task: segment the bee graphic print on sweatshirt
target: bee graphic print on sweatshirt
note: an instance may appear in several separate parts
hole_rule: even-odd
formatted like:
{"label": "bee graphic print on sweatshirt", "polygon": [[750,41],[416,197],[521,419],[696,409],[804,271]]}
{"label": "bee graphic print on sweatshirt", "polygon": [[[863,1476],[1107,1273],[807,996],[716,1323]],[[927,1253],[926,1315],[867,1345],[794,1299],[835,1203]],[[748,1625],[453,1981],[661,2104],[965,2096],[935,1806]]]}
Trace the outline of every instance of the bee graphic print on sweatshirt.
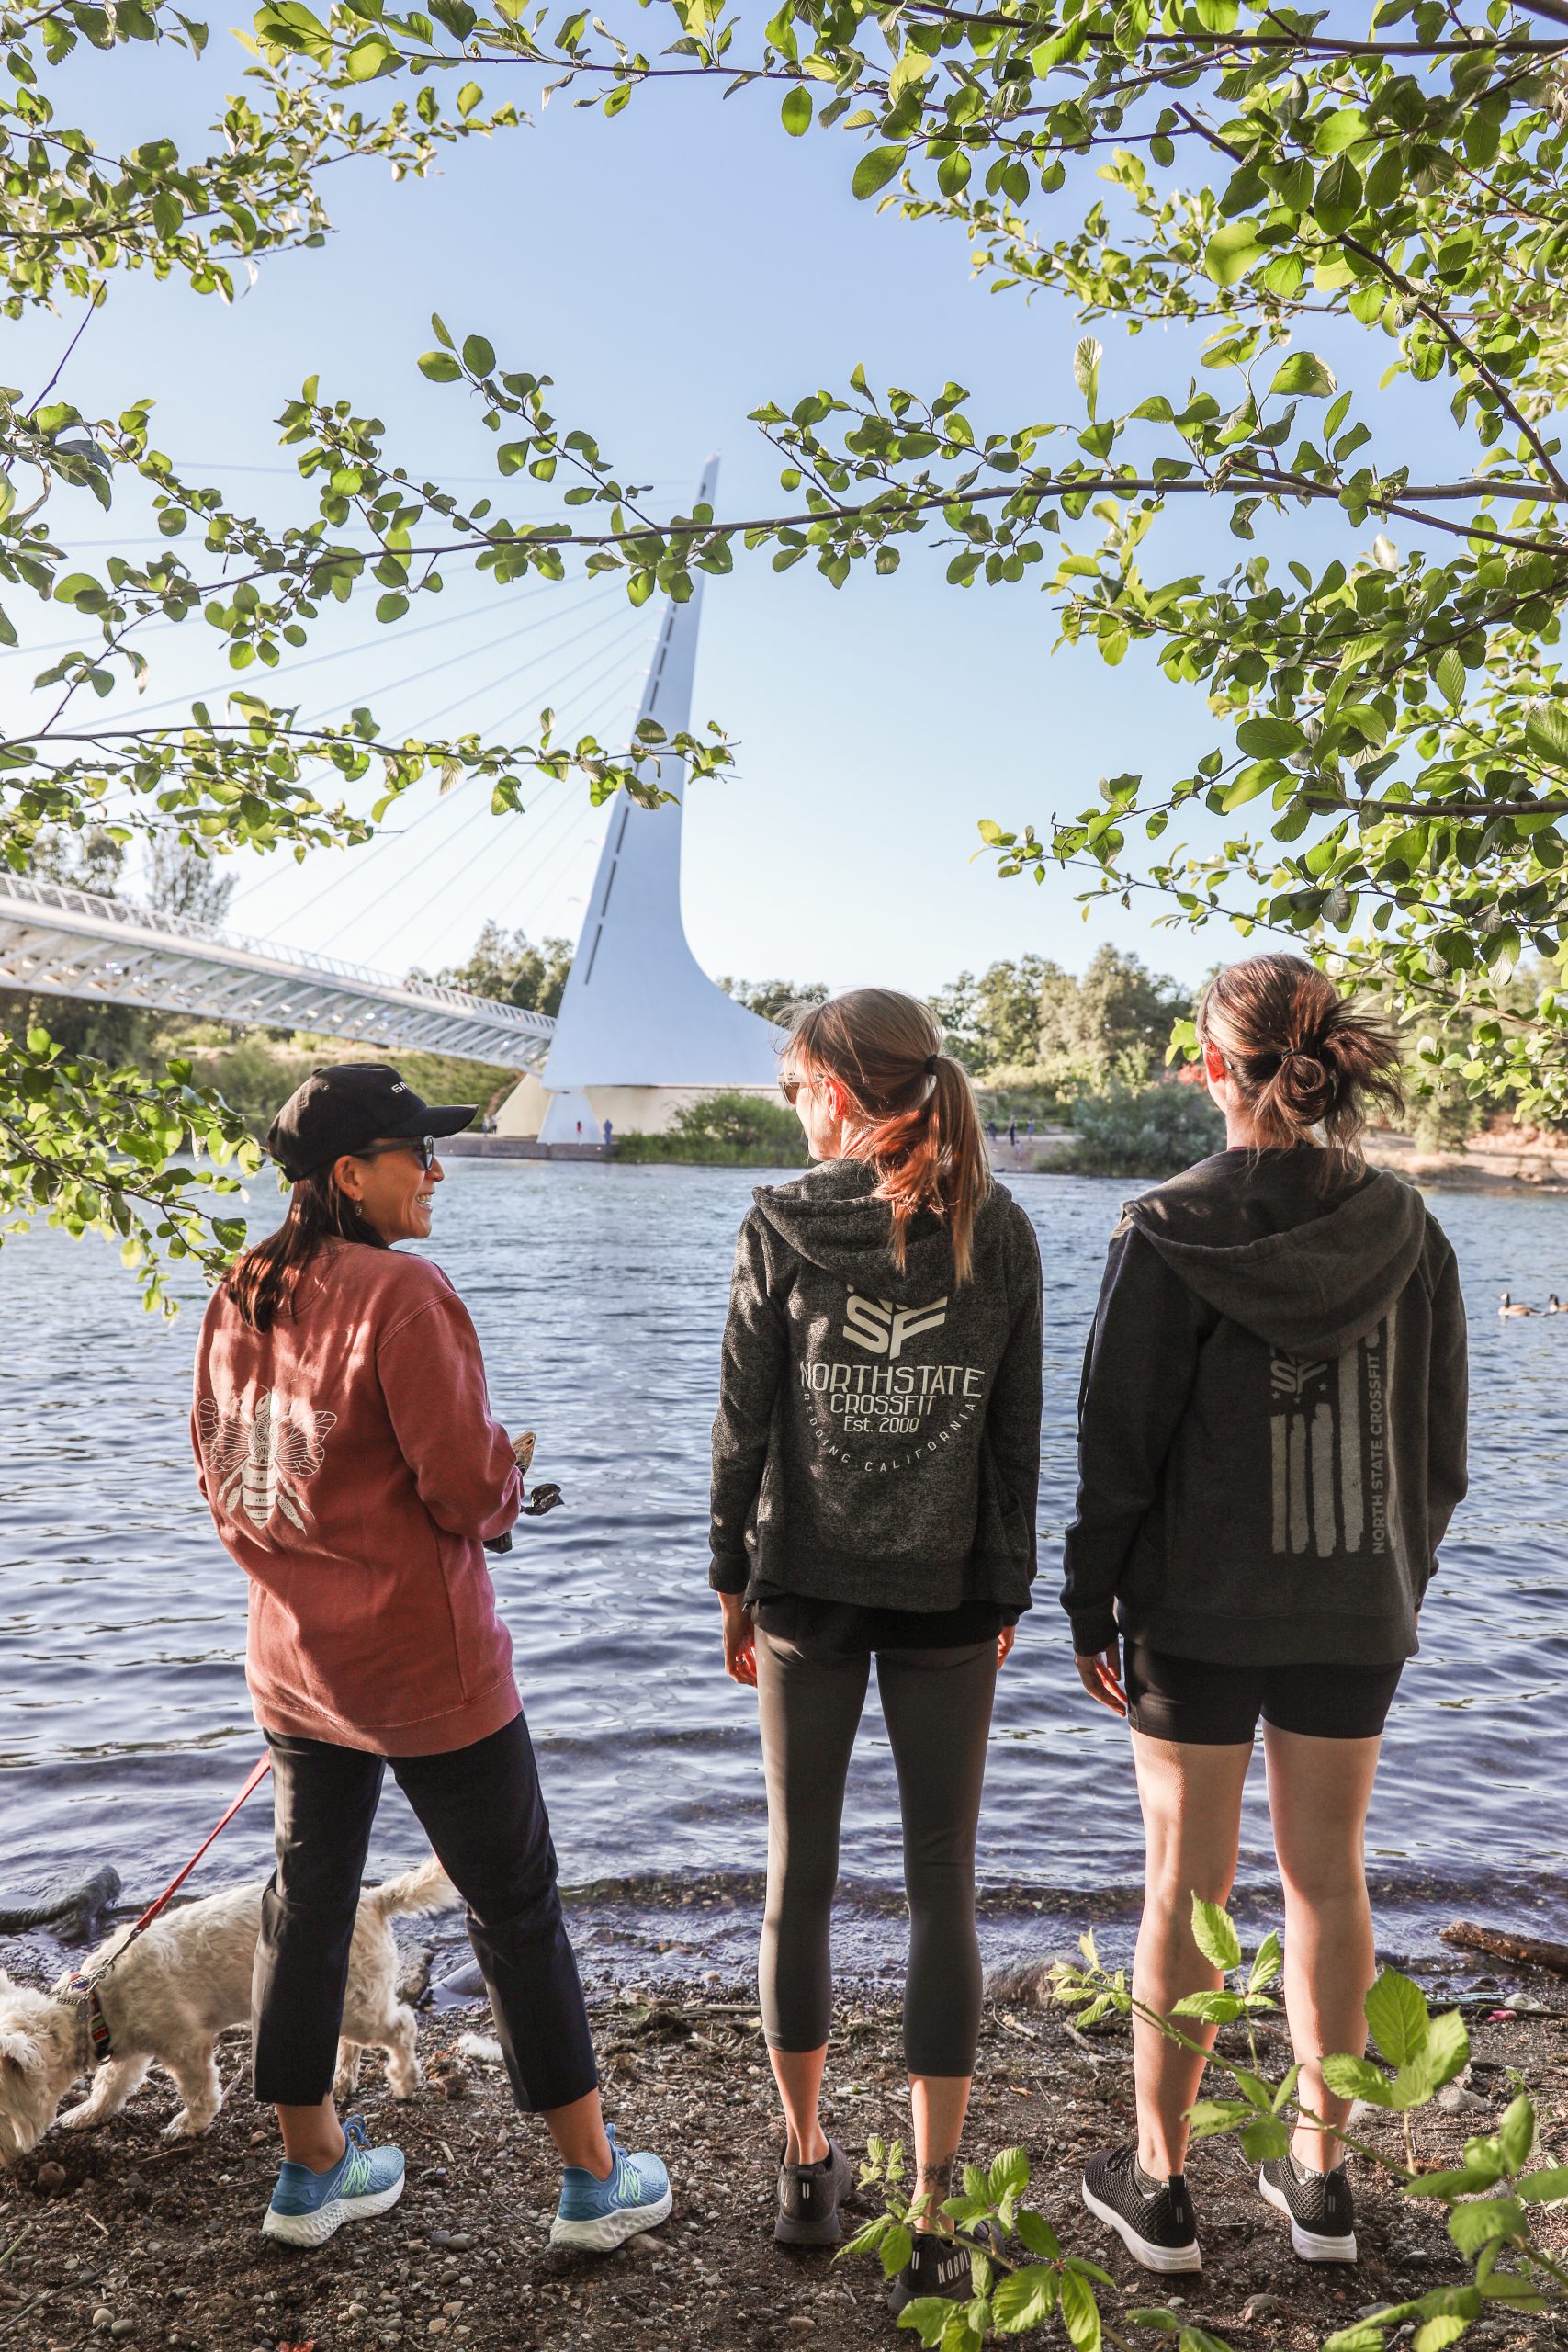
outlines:
{"label": "bee graphic print on sweatshirt", "polygon": [[276,1510],[297,1530],[304,1531],[310,1517],[299,1484],[315,1476],[324,1461],[325,1439],[338,1418],[274,1390],[265,1390],[249,1406],[242,1399],[224,1412],[211,1396],[201,1398],[197,1409],[202,1452],[218,1501],[231,1513],[243,1513],[257,1530],[265,1530]]}

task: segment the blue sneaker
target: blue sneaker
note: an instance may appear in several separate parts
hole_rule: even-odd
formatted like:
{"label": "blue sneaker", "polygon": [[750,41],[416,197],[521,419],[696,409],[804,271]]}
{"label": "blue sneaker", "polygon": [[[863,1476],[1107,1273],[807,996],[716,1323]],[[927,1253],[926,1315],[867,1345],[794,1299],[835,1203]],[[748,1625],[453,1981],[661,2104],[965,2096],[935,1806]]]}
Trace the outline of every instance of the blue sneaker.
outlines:
{"label": "blue sneaker", "polygon": [[295,2245],[313,2247],[323,2244],[345,2222],[369,2218],[389,2210],[400,2198],[405,2183],[403,2155],[397,2147],[369,2147],[364,2120],[351,2116],[344,2124],[345,2151],[336,2165],[325,2174],[316,2174],[305,2165],[285,2160],[263,2226],[263,2233]]}
{"label": "blue sneaker", "polygon": [[549,2245],[607,2253],[634,2234],[660,2226],[671,2214],[672,2199],[665,2165],[655,2154],[644,2153],[628,2155],[618,2145],[614,2126],[606,2127],[614,2161],[609,2177],[601,2182],[587,2167],[565,2166],[558,2207],[550,2233]]}

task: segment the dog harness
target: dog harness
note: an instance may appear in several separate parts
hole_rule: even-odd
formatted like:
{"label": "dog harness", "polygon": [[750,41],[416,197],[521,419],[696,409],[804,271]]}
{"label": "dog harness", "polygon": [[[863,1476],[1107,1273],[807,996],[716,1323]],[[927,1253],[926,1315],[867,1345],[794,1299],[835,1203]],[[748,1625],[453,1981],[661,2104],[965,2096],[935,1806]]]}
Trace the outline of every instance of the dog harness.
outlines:
{"label": "dog harness", "polygon": [[73,1971],[69,1980],[68,1992],[71,1998],[84,2006],[88,2063],[95,2068],[113,2057],[112,2033],[98,1994],[96,1980]]}

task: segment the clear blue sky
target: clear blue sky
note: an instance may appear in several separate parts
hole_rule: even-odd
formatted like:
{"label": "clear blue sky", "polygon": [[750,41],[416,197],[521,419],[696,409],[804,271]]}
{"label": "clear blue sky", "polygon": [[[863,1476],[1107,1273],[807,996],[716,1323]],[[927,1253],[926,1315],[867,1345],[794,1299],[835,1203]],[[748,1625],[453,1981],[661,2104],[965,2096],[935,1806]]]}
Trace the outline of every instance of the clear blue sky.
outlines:
{"label": "clear blue sky", "polygon": [[[556,100],[532,128],[447,152],[438,177],[393,188],[374,164],[327,174],[335,232],[325,250],[272,259],[232,311],[142,274],[117,281],[61,387],[88,413],[155,395],[159,446],[274,522],[310,512],[270,422],[307,373],[386,421],[391,451],[417,472],[471,479],[492,469],[491,448],[459,388],[430,386],[414,368],[438,309],[457,334],[481,329],[506,365],[552,375],[562,421],[586,424],[626,476],[659,481],[671,508],[689,498],[706,453],[722,453],[721,512],[779,512],[778,461],[746,419],[753,405],[843,383],[858,359],[874,384],[969,385],[977,429],[1079,413],[1070,372],[1077,323],[1065,306],[992,293],[972,279],[962,238],[880,216],[849,196],[853,140],[783,135],[774,93],[662,88],[645,93],[614,123]],[[1102,772],[1176,774],[1219,736],[1200,697],[1170,688],[1136,656],[1111,672],[1088,650],[1050,654],[1055,626],[1039,587],[947,589],[943,557],[909,550],[898,576],[832,590],[806,564],[776,576],[764,555],[707,586],[695,717],[718,718],[740,742],[739,775],[693,794],[685,845],[685,911],[694,947],[710,971],[933,988],[960,969],[1032,950],[1079,967],[1103,938],[1188,976],[1235,950],[1233,933],[1151,932],[1148,903],[1080,916],[1066,878],[1002,883],[973,854],[981,816],[1013,823],[1083,804]],[[484,919],[575,935],[604,820],[574,784],[545,788],[525,819],[490,820],[477,786],[436,808],[425,790],[394,821],[409,838],[299,869],[244,863],[234,925],[396,968],[460,957]],[[296,689],[307,713],[370,702],[391,728],[525,725],[545,702],[607,734],[627,725],[658,611],[582,585],[525,594],[453,575],[442,599],[417,601],[403,627],[378,632],[368,598],[311,643]],[[215,90],[234,85],[241,54],[218,27],[206,66],[132,52],[72,68],[76,119],[106,145],[176,126],[187,143]],[[1154,331],[1128,345],[1106,328],[1103,408],[1125,407],[1155,387],[1179,393],[1194,363],[1197,338]],[[199,619],[150,639],[149,703],[226,684],[216,640]],[[69,317],[8,328],[7,380],[41,382],[76,322]],[[1241,552],[1213,516],[1184,514],[1149,560],[1159,571]],[[133,537],[139,518],[81,503],[83,543]],[[58,606],[27,617],[29,644],[64,636]],[[1318,552],[1340,528],[1332,515],[1302,527]],[[486,97],[531,95],[494,74]]]}

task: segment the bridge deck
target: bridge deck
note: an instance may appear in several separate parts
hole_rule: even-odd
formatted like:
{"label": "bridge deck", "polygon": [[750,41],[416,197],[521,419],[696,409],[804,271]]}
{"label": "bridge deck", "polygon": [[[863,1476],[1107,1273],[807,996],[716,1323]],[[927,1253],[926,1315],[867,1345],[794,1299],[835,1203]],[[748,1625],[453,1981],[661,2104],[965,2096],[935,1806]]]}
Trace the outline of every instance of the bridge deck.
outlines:
{"label": "bridge deck", "polygon": [[521,1069],[542,1068],[556,1029],[553,1018],[438,984],[408,981],[334,958],[295,956],[265,942],[231,935],[190,920],[159,916],[128,902],[0,870],[0,984],[21,991],[83,998],[254,1025],[300,1029],[397,1051],[424,1050]]}

